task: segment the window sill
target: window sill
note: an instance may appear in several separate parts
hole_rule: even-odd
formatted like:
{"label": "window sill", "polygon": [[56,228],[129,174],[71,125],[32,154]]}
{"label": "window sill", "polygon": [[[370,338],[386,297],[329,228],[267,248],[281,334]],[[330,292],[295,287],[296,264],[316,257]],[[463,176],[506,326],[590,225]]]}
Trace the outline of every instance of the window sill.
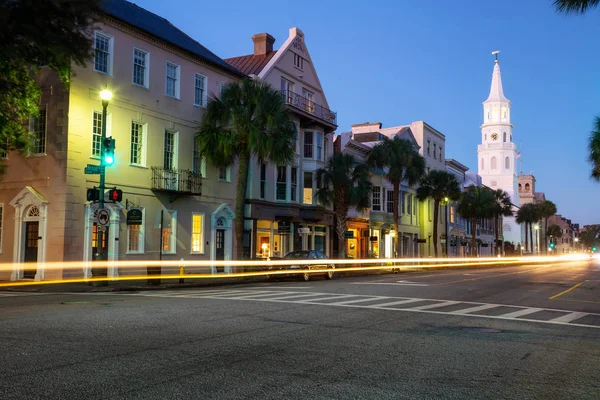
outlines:
{"label": "window sill", "polygon": [[175,255],[178,253],[174,252],[162,252],[162,255]]}
{"label": "window sill", "polygon": [[149,86],[141,85],[134,82],[132,82],[132,86],[147,90],[147,91],[151,91],[150,90]]}
{"label": "window sill", "polygon": [[197,108],[205,109],[207,108],[206,105],[202,105],[196,104],[194,102],[193,106]]}
{"label": "window sill", "polygon": [[180,101],[180,98],[178,97],[172,96],[168,94],[165,93],[165,97],[166,97],[176,100]]}
{"label": "window sill", "polygon": [[191,253],[190,251],[190,255],[205,255],[206,253],[204,251],[200,252],[196,252],[192,251]]}
{"label": "window sill", "polygon": [[131,167],[142,169],[146,169],[144,170],[150,169],[147,166],[138,164],[129,164],[130,168]]}
{"label": "window sill", "polygon": [[27,155],[28,159],[30,157],[42,157],[47,156],[47,153],[31,153],[33,154],[29,154]]}
{"label": "window sill", "polygon": [[104,72],[96,69],[94,67],[94,71],[103,75],[107,76],[112,77],[112,74],[108,72]]}
{"label": "window sill", "polygon": [[126,255],[144,255],[145,253],[144,251],[138,252],[128,251],[127,250]]}
{"label": "window sill", "polygon": [[89,157],[91,159],[100,161],[100,156],[93,156],[93,155]]}
{"label": "window sill", "polygon": [[224,183],[230,183],[230,180],[222,179],[219,178],[218,181]]}

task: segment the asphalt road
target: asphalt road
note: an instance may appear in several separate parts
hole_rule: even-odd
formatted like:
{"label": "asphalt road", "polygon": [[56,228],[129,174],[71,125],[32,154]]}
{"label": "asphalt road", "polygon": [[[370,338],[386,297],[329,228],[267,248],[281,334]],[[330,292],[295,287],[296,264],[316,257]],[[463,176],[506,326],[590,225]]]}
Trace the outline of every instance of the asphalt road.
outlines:
{"label": "asphalt road", "polygon": [[431,271],[326,280],[318,277],[308,282],[286,281],[195,289],[124,293],[0,293],[0,399],[404,399],[600,399],[600,265],[594,263],[566,262],[549,265]]}

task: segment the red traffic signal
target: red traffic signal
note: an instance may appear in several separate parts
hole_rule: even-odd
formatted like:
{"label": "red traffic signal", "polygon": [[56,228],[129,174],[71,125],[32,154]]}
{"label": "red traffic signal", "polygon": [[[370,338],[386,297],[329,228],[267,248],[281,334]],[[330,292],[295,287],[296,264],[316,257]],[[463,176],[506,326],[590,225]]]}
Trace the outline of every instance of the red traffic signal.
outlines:
{"label": "red traffic signal", "polygon": [[114,188],[109,191],[109,200],[113,202],[121,202],[122,200],[122,190],[115,188]]}

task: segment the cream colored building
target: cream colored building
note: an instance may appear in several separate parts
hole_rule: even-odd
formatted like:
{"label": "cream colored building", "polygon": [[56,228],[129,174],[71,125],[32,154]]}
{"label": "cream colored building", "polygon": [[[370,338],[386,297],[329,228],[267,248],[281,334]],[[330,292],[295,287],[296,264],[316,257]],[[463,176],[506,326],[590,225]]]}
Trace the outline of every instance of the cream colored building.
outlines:
{"label": "cream colored building", "polygon": [[281,92],[282,99],[290,111],[292,119],[296,126],[297,136],[294,159],[290,165],[276,165],[268,162],[261,164],[254,158],[250,167],[245,218],[244,253],[246,258],[263,258],[282,257],[289,252],[299,250],[316,250],[332,257],[333,206],[324,207],[317,201],[316,192],[319,187],[316,170],[325,166],[326,162],[333,152],[333,135],[337,125],[337,114],[331,110],[321,83],[304,34],[299,28],[293,27],[279,49],[273,50],[275,38],[268,33],[259,33],[252,37],[254,52],[250,54],[226,59],[229,64],[255,79],[268,83],[275,89]]}
{"label": "cream colored building", "polygon": [[[222,85],[240,78],[244,75],[162,18],[126,1],[105,2],[106,19],[93,28],[94,59],[84,68],[74,68],[68,90],[51,71],[43,70],[38,79],[42,88],[41,116],[30,123],[35,145],[32,154],[21,156],[14,152],[6,155],[6,172],[0,182],[0,199],[2,229],[0,261],[17,263],[11,272],[0,273],[0,280],[34,279],[38,280],[91,275],[85,261],[94,260],[98,249],[96,206],[86,200],[86,190],[99,184],[98,175],[85,175],[84,170],[87,164],[99,165],[101,127],[105,122],[107,134],[116,140],[115,165],[107,168],[107,188],[117,187],[123,191],[123,202],[107,204],[110,215],[105,245],[109,260],[145,260],[162,258],[166,260],[214,259],[230,259],[234,253],[233,244],[234,202],[236,169],[218,169],[205,165],[195,152],[194,137],[210,95],[219,95]],[[113,96],[108,106],[106,122],[102,120],[102,105],[98,93],[104,89],[112,90]],[[45,262],[80,262],[74,269],[46,270]],[[142,210],[142,225],[127,225],[127,212],[133,209]],[[136,272],[109,268],[109,276]],[[31,263],[31,268],[23,268],[24,263]],[[165,219],[161,231],[161,213]]]}

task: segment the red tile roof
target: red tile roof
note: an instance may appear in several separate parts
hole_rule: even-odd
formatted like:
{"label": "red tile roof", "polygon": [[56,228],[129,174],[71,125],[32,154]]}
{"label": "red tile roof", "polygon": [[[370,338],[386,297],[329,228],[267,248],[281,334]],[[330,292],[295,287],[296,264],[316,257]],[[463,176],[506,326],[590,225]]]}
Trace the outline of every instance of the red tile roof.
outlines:
{"label": "red tile roof", "polygon": [[272,51],[264,55],[253,55],[255,54],[224,59],[224,61],[233,67],[247,75],[255,74],[259,74],[271,59],[278,51]]}

